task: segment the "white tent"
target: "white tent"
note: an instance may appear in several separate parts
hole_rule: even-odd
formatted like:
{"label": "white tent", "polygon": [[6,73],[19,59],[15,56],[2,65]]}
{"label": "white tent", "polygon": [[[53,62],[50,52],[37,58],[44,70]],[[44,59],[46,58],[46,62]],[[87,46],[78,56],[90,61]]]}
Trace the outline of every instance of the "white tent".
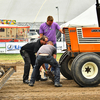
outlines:
{"label": "white tent", "polygon": [[60,8],[59,9],[59,21],[62,22],[66,22],[74,18],[86,10],[96,2],[96,0],[0,0],[0,19],[6,19],[17,20],[17,22],[42,22],[46,21],[46,19],[48,15],[52,15],[53,16],[55,20],[53,21],[58,21],[58,16],[56,7]]}
{"label": "white tent", "polygon": [[95,4],[81,14],[75,18],[70,21],[69,21],[66,23],[61,25],[61,27],[75,27],[79,26],[88,27],[97,27],[98,25],[97,16],[96,9],[96,5]]}

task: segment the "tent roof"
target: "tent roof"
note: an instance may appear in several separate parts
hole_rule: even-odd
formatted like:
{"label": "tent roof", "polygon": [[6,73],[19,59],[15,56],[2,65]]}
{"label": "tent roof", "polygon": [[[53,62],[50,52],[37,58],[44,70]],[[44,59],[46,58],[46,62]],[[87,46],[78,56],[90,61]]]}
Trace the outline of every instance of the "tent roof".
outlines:
{"label": "tent roof", "polygon": [[66,23],[61,25],[61,27],[80,27],[78,26],[87,27],[97,27],[98,25],[97,16],[96,9],[96,5],[95,4],[81,14],[75,18],[70,21],[69,21]]}
{"label": "tent roof", "polygon": [[74,18],[80,14],[91,6],[97,1],[95,0],[0,0],[0,19],[7,19],[16,20],[18,22],[42,22],[46,21],[46,19],[48,15],[52,15],[57,23],[58,20],[57,10],[56,8],[58,5],[59,9],[59,21],[62,22],[66,22]]}

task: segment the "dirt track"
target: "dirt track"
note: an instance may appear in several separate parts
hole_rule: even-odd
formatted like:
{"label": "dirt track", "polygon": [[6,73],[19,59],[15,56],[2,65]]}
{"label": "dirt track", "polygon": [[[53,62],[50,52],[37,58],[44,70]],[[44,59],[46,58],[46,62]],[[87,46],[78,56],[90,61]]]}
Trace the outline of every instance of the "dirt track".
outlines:
{"label": "dirt track", "polygon": [[[23,70],[23,66],[17,66],[17,72],[14,73],[3,87],[0,91],[0,100],[100,100],[100,84],[98,87],[86,88],[79,87],[73,80],[69,80],[65,79],[61,74],[61,82],[63,85],[63,87],[58,87],[60,88],[54,87],[54,86],[51,80],[49,80],[44,82],[38,81],[40,82],[36,82],[34,87],[30,87],[26,84],[23,84],[22,81]],[[32,72],[32,69],[31,70]]]}

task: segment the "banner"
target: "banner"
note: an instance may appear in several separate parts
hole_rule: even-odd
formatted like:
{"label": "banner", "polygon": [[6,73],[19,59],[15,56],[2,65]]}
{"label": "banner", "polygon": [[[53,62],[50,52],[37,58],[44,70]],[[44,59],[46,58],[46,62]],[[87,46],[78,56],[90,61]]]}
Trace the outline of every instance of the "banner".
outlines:
{"label": "banner", "polygon": [[6,42],[6,53],[12,53],[17,54],[15,53],[20,53],[20,51],[21,47],[27,43],[28,42]]}
{"label": "banner", "polygon": [[16,24],[16,20],[8,20],[0,19],[0,24],[7,24],[12,25]]}
{"label": "banner", "polygon": [[[28,42],[6,42],[6,48],[5,53],[9,53],[13,54],[20,53],[20,51],[21,47],[27,43]],[[57,53],[62,53],[65,52],[61,50],[66,49],[66,43],[64,42],[57,42]],[[3,51],[2,50],[2,52],[3,52]]]}
{"label": "banner", "polygon": [[5,53],[6,49],[5,42],[0,42],[0,53]]}

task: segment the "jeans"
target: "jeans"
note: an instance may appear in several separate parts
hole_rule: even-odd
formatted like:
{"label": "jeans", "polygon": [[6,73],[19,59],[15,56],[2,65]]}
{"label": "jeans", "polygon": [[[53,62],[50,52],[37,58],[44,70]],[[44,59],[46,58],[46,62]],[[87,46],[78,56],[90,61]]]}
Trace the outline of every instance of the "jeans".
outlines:
{"label": "jeans", "polygon": [[[24,50],[20,50],[20,53],[23,59],[24,59],[25,65],[24,63],[24,68],[23,81],[28,80],[29,76],[30,69],[30,65],[31,63],[33,68],[35,63],[36,57],[34,53],[32,54],[33,53],[30,54],[28,53]],[[36,78],[40,77],[40,73],[38,73],[38,77]]]}
{"label": "jeans", "polygon": [[60,67],[56,60],[57,59],[55,59],[51,56],[39,56],[41,55],[37,56],[35,64],[34,69],[32,73],[30,83],[31,81],[34,85],[38,72],[40,67],[43,63],[47,63],[51,65],[53,68],[54,66],[54,76],[55,74],[54,81],[55,83],[59,83],[60,79]]}
{"label": "jeans", "polygon": [[[48,69],[48,64],[46,62],[45,65],[46,69]],[[54,71],[54,69],[55,68],[51,67],[51,71]],[[54,44],[54,47],[57,48],[56,44]],[[44,76],[45,76],[45,75],[44,74]]]}

